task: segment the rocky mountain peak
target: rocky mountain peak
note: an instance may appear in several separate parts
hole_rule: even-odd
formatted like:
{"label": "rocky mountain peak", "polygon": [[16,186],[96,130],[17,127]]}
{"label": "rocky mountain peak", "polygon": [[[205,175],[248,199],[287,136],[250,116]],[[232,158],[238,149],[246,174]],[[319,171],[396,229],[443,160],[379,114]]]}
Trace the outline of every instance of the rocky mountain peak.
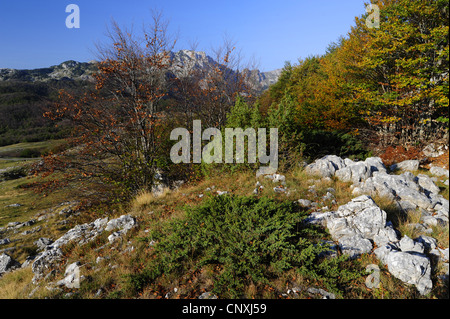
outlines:
{"label": "rocky mountain peak", "polygon": [[[23,69],[23,70],[7,68],[0,69],[0,81],[16,80],[19,81],[30,81],[30,82],[68,79],[75,80],[92,80],[92,74],[97,70],[96,61],[80,62],[72,60],[68,60],[56,65],[45,68],[29,69]],[[170,57],[173,61],[172,71],[178,76],[187,75],[193,69],[207,69],[219,63],[204,52],[200,51],[186,50],[180,50],[176,52],[171,52]],[[282,70],[280,69],[268,72],[262,72],[256,69],[254,70],[245,70],[242,72],[250,72],[249,76],[255,89],[259,91],[265,90],[272,84],[276,82]]]}

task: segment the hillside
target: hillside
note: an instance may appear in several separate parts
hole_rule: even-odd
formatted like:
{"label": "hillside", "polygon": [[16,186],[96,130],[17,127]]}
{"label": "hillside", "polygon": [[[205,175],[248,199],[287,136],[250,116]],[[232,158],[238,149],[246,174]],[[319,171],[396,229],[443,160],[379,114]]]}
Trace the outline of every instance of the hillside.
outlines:
{"label": "hillside", "polygon": [[[436,166],[429,170],[419,165],[418,161],[405,161],[389,168],[378,157],[356,162],[336,156],[327,156],[307,165],[278,174],[262,176],[256,179],[251,171],[227,173],[153,194],[143,191],[128,205],[109,205],[106,212],[100,206],[89,208],[82,193],[63,196],[69,189],[52,193],[39,200],[40,195],[26,195],[27,189],[13,185],[27,185],[31,181],[24,177],[1,183],[5,197],[0,198],[1,211],[0,220],[2,275],[0,285],[2,298],[140,298],[172,299],[185,298],[274,298],[279,299],[328,298],[448,298],[448,170]],[[286,253],[260,257],[275,248]],[[370,275],[363,270],[369,266],[378,271]],[[377,277],[373,286],[367,284],[367,279]],[[295,247],[293,238],[304,238]],[[155,258],[160,264],[148,263]]]}
{"label": "hillside", "polygon": [[51,66],[46,68],[42,68],[26,70],[9,69],[7,68],[0,69],[0,81],[21,81],[34,82],[41,81],[46,82],[52,80],[61,80],[65,79],[74,80],[91,80],[91,76],[96,70],[96,61],[86,62],[79,62],[71,60],[60,63],[62,64]]}
{"label": "hillside", "polygon": [[[58,128],[49,120],[42,116],[44,112],[48,110],[51,104],[57,101],[59,90],[68,90],[76,94],[80,94],[93,87],[93,75],[97,70],[97,61],[86,62],[66,61],[61,64],[44,68],[27,70],[5,69],[0,69],[0,146],[23,142],[41,141],[61,138],[67,136],[69,128],[64,125],[67,123],[59,123]],[[215,67],[218,63],[204,53],[186,50],[170,53],[173,60],[171,71],[177,76],[182,76],[194,70],[207,70]],[[259,94],[265,90],[272,84],[276,82],[281,70],[266,72],[244,70],[244,74],[250,72],[249,79],[252,89]],[[232,75],[235,71],[230,70]]]}

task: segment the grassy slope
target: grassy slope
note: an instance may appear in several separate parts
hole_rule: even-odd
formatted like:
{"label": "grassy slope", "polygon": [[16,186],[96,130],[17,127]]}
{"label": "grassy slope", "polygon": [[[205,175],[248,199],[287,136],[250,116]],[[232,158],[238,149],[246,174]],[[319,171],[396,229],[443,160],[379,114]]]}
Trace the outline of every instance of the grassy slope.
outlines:
{"label": "grassy slope", "polygon": [[[0,147],[0,165],[2,165],[2,161],[8,162],[10,163],[16,161],[24,160],[20,154],[26,154],[26,150],[32,152],[36,154],[39,153],[43,154],[50,151],[63,144],[65,140],[49,140],[47,141],[37,142],[21,143]],[[5,168],[3,167],[0,166],[0,168]]]}
{"label": "grassy slope", "polygon": [[[105,246],[109,232],[105,233],[92,243],[83,246],[71,245],[65,248],[68,263],[79,261],[83,264],[82,274],[87,278],[78,290],[48,291],[44,284],[40,284],[32,297],[36,298],[51,297],[64,298],[66,292],[73,292],[77,298],[164,298],[169,291],[172,298],[194,298],[204,291],[210,291],[213,285],[213,276],[218,270],[207,266],[196,272],[164,277],[138,291],[133,289],[128,279],[130,274],[139,274],[145,267],[152,255],[148,240],[148,233],[171,220],[185,217],[184,205],[195,206],[203,202],[208,195],[219,191],[227,191],[232,194],[252,196],[256,181],[254,173],[246,171],[232,173],[222,172],[195,183],[185,185],[176,191],[167,192],[159,198],[154,198],[151,194],[144,192],[140,194],[130,203],[115,207],[107,211],[94,207],[87,210],[84,218],[72,220],[66,225],[58,224],[65,218],[57,214],[52,218],[21,229],[20,232],[38,226],[42,226],[42,231],[25,237],[17,233],[10,239],[19,240],[0,248],[21,247],[12,252],[12,256],[21,262],[35,249],[33,243],[38,237],[47,237],[56,239],[77,223],[91,221],[106,214],[110,217],[128,214],[136,216],[139,222],[139,227],[128,233],[124,240]],[[53,192],[45,196],[17,187],[33,180],[28,177],[0,184],[0,228],[12,221],[25,221],[50,210],[56,212],[64,207],[57,207],[62,202],[72,199],[70,189]],[[336,204],[327,199],[321,206],[328,206],[332,211],[352,198],[349,184],[334,180],[318,180],[306,175],[300,168],[285,173],[289,192],[278,194],[272,188],[278,185],[267,179],[260,180],[264,187],[258,196],[263,196],[282,201],[295,201],[301,198],[315,201],[325,195],[330,187],[335,189]],[[381,289],[370,290],[366,288],[362,279],[354,283],[354,287],[345,292],[341,297],[346,298],[419,298],[414,289],[407,287],[391,276],[383,265],[379,264],[382,270]],[[282,294],[296,286],[322,287],[320,281],[307,280],[293,271],[289,271],[280,278],[270,278],[270,284],[265,287],[251,285],[245,288],[246,298],[285,298]],[[35,287],[28,282],[32,275],[29,267],[4,275],[0,281],[0,298],[26,298]],[[448,247],[448,228],[436,228],[435,233],[441,247]],[[374,199],[393,219],[397,216],[392,204],[380,198]],[[400,230],[407,234],[406,224],[414,221],[415,215],[407,220],[400,218],[396,221]],[[361,260],[362,267],[372,263],[378,264],[374,256],[364,255]],[[437,286],[432,294],[440,299],[446,288]],[[442,188],[442,193],[448,199],[448,186],[438,183]],[[315,184],[316,193],[310,192],[308,186]],[[21,203],[21,207],[4,207],[14,203]],[[61,273],[49,281],[62,279]],[[308,298],[308,294],[302,293],[297,297]],[[97,257],[105,258],[97,265]],[[416,236],[421,235],[416,233],[409,235]],[[178,293],[173,293],[175,287]]]}

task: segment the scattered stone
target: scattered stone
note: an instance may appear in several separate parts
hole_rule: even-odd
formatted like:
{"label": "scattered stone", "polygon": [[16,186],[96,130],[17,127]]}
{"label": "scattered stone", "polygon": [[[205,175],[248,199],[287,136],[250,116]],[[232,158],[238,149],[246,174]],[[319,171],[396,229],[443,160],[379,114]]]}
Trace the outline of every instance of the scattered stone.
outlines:
{"label": "scattered stone", "polygon": [[336,197],[332,194],[334,193],[328,192],[327,191],[326,196],[325,194],[322,198],[323,201],[332,200]]}
{"label": "scattered stone", "polygon": [[205,292],[201,294],[198,298],[199,299],[218,299],[218,297],[210,292]]}
{"label": "scattered stone", "polygon": [[431,274],[431,263],[423,252],[436,246],[436,241],[425,236],[421,236],[416,241],[405,235],[399,242],[398,235],[391,223],[386,221],[386,213],[377,206],[370,196],[362,195],[354,199],[345,205],[339,207],[337,211],[325,217],[327,226],[332,238],[338,242],[340,250],[354,259],[363,253],[370,253],[373,248],[372,242],[376,243],[378,248],[374,250],[375,255],[385,264],[392,275],[408,284],[413,284],[422,295],[429,293],[432,287]]}
{"label": "scattered stone", "polygon": [[273,183],[282,183],[280,184],[285,185],[285,176],[280,174],[275,174],[271,175],[265,175],[265,178],[271,179]]}
{"label": "scattered stone", "polygon": [[366,179],[371,176],[371,172],[369,168],[366,166],[364,162],[359,162],[355,163],[338,170],[335,175],[342,181],[347,182],[349,182],[358,183]]}
{"label": "scattered stone", "polygon": [[40,279],[58,263],[63,257],[63,253],[61,249],[55,246],[54,248],[46,250],[42,253],[38,255],[35,259],[32,264],[32,271],[34,274],[33,283],[35,283]]}
{"label": "scattered stone", "polygon": [[309,200],[305,199],[299,199],[298,202],[301,207],[303,207],[307,208],[311,207],[311,203],[313,203]]}
{"label": "scattered stone", "polygon": [[[60,248],[61,247],[72,241],[77,241],[79,245],[82,245],[93,240],[105,230],[114,230],[118,229],[117,233],[121,235],[125,234],[130,229],[137,225],[136,220],[132,217],[128,215],[123,215],[116,219],[113,219],[108,222],[108,218],[100,218],[91,223],[82,224],[74,227],[65,234],[49,245],[44,244],[45,250],[37,256],[32,265],[32,270],[34,274],[33,282],[35,282],[43,277],[45,273],[54,267],[54,265],[62,259],[63,254]],[[117,234],[113,237],[118,237]]]}
{"label": "scattered stone", "polygon": [[424,246],[425,252],[428,252],[432,250],[437,248],[437,241],[435,238],[428,236],[422,235],[417,238],[414,240],[420,243]]}
{"label": "scattered stone", "polygon": [[154,185],[152,187],[151,192],[154,197],[159,197],[163,195],[166,191],[170,189],[168,186],[158,181],[156,181]]}
{"label": "scattered stone", "polygon": [[349,234],[340,238],[339,243],[340,250],[345,254],[349,256],[350,259],[354,259],[358,257],[362,254],[371,252],[373,248],[371,241],[364,237],[360,234]]}
{"label": "scattered stone", "polygon": [[99,288],[96,293],[95,296],[95,297],[99,298],[102,294],[103,293],[103,289],[101,288]]}
{"label": "scattered stone", "polygon": [[108,236],[108,240],[111,244],[112,243],[116,241],[121,238],[124,234],[122,231],[117,231],[115,232],[114,232],[110,235]]}
{"label": "scattered stone", "polygon": [[372,196],[377,195],[393,200],[408,202],[408,205],[413,205],[427,210],[433,208],[433,199],[421,191],[421,187],[418,183],[418,178],[409,172],[406,172],[399,175],[390,175],[386,173],[381,173],[375,172],[373,176],[369,178],[364,182],[355,187],[353,191],[354,194],[367,194]]}
{"label": "scattered stone", "polygon": [[42,227],[40,226],[36,227],[35,227],[29,230],[27,230],[21,233],[21,235],[25,236],[26,235],[32,234],[38,232],[42,230]]}
{"label": "scattered stone", "polygon": [[0,239],[0,245],[5,245],[10,243],[11,242],[10,239],[6,238],[2,239]]}
{"label": "scattered stone", "polygon": [[6,227],[8,230],[8,228],[12,228],[17,227],[15,226],[22,224],[19,222],[9,222]]}
{"label": "scattered stone", "polygon": [[374,172],[386,172],[386,169],[380,157],[371,157],[373,158],[368,158],[363,162],[354,162],[348,159],[345,159],[344,162],[346,166],[338,170],[335,175],[337,177],[341,180],[345,182],[353,182],[355,185],[363,181],[372,176]]}
{"label": "scattered stone", "polygon": [[317,160],[313,163],[306,166],[305,169],[306,172],[311,175],[317,175],[323,177],[332,177],[338,169],[345,167],[346,165],[343,159],[338,156],[334,155],[327,155]]}
{"label": "scattered stone", "polygon": [[429,215],[427,216],[423,216],[421,217],[421,221],[428,226],[437,226],[439,222],[438,223],[438,219],[433,216]]}
{"label": "scattered stone", "polygon": [[417,175],[418,180],[417,181],[418,183],[426,192],[435,194],[439,194],[440,190],[439,188],[433,181],[429,176],[422,174],[418,174],[420,175]]}
{"label": "scattered stone", "polygon": [[31,255],[29,256],[28,256],[22,265],[21,268],[25,268],[30,267],[33,261],[36,257],[35,255]]}
{"label": "scattered stone", "polygon": [[56,286],[64,286],[69,289],[74,288],[79,288],[81,279],[80,272],[80,267],[81,263],[77,261],[67,266],[64,274],[65,278],[61,280],[56,283]]}
{"label": "scattered stone", "polygon": [[286,191],[286,189],[285,188],[281,186],[278,186],[273,188],[274,192],[279,193],[285,193]]}
{"label": "scattered stone", "polygon": [[23,227],[30,226],[36,223],[37,222],[33,219],[22,223],[20,222],[12,222],[8,223],[7,228],[10,229],[19,229]]}
{"label": "scattered stone", "polygon": [[334,299],[336,298],[334,294],[330,293],[323,289],[319,288],[309,288],[308,287],[307,292],[311,294],[316,295],[318,294],[322,296],[322,299]]}
{"label": "scattered stone", "polygon": [[445,152],[442,146],[436,147],[437,146],[433,143],[429,144],[422,150],[423,154],[427,157],[437,157],[443,155]]}
{"label": "scattered stone", "polygon": [[439,251],[441,255],[441,259],[445,262],[448,262],[449,260],[449,248],[444,249],[438,248]]}
{"label": "scattered stone", "polygon": [[[397,234],[390,224],[386,220],[386,213],[378,207],[371,197],[363,195],[354,199],[345,205],[340,206],[336,212],[332,214],[327,219],[327,226],[334,240],[339,241],[341,248],[345,250],[351,257],[356,257],[363,253],[371,251],[372,247],[371,240],[380,245],[386,242],[397,240]],[[351,245],[355,245],[353,250]]]}
{"label": "scattered stone", "polygon": [[15,204],[11,204],[4,207],[8,208],[15,208],[23,206],[22,205],[18,203],[13,203]]}
{"label": "scattered stone", "polygon": [[45,248],[53,243],[53,241],[51,239],[43,237],[42,237],[33,243],[38,247],[38,250],[42,250],[47,249]]}

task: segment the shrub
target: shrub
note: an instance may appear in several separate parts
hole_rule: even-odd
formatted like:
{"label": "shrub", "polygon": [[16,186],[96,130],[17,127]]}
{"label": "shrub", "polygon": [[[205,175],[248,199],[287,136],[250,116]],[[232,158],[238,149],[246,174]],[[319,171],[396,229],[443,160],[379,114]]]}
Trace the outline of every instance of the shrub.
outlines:
{"label": "shrub", "polygon": [[22,167],[15,167],[11,169],[9,169],[1,173],[0,174],[0,182],[4,180],[5,181],[18,179],[23,177],[27,176],[27,170],[25,167],[21,166]]}
{"label": "shrub", "polygon": [[24,158],[32,158],[39,157],[41,156],[41,152],[39,150],[35,149],[25,149],[20,152],[19,157]]}
{"label": "shrub", "polygon": [[284,272],[294,269],[303,276],[322,281],[330,290],[337,291],[358,276],[358,272],[350,271],[344,265],[346,257],[330,258],[318,257],[329,249],[326,245],[318,244],[318,232],[302,223],[307,214],[291,202],[277,202],[272,199],[225,195],[208,198],[201,205],[186,209],[186,217],[167,222],[158,230],[152,232],[151,239],[157,242],[154,252],[155,256],[142,273],[129,275],[129,282],[137,291],[162,276],[173,274],[181,276],[187,272],[200,270],[202,267],[213,266],[221,271],[216,271],[211,274],[214,287],[212,292],[226,298],[235,298],[242,295],[246,285],[253,284],[260,287],[270,284],[270,280],[281,276]]}
{"label": "shrub", "polygon": [[353,159],[363,160],[371,156],[371,152],[366,149],[361,141],[357,137],[347,133],[334,131],[312,130],[304,133],[304,141],[305,145],[304,156],[311,160],[332,154]]}

